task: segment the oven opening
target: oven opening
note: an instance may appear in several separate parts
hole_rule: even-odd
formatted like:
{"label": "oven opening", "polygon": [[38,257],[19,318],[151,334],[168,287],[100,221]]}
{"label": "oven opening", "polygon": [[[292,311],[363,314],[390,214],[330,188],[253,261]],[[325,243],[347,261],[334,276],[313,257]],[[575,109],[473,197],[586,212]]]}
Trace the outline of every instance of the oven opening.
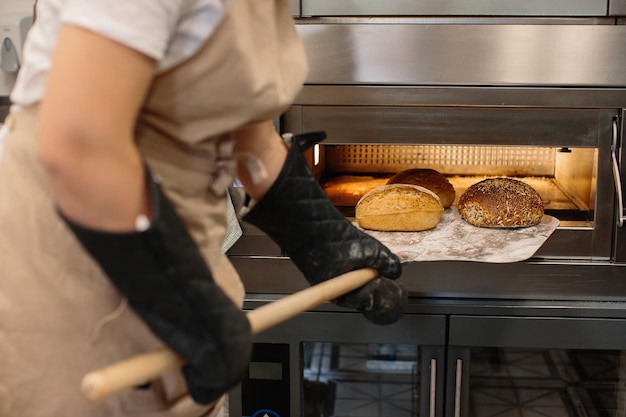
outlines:
{"label": "oven opening", "polygon": [[560,220],[559,228],[593,229],[597,174],[598,152],[595,148],[517,146],[418,145],[325,145],[320,147],[313,169],[329,198],[347,217],[353,217],[355,204],[368,191],[387,182],[391,176],[403,170],[413,168],[430,168],[438,171],[446,176],[455,189],[456,196],[454,206],[464,191],[473,184],[489,177],[510,177],[526,182],[541,194],[546,213]]}

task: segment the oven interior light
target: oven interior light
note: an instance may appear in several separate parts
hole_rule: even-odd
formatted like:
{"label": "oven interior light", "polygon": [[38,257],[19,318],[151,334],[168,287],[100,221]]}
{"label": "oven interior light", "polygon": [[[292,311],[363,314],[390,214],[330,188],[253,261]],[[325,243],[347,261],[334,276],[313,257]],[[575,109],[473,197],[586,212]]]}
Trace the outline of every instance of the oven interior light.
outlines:
{"label": "oven interior light", "polygon": [[320,153],[319,144],[315,144],[313,148],[313,162],[314,166],[315,166],[319,165],[320,159]]}

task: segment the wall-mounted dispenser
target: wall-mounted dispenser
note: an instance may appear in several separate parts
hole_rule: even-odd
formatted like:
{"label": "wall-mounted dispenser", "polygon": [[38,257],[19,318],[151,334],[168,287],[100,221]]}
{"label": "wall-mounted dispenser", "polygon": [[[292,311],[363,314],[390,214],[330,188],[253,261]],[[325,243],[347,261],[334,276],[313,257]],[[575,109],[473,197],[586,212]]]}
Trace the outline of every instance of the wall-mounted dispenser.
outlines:
{"label": "wall-mounted dispenser", "polygon": [[27,33],[33,22],[33,16],[26,14],[11,14],[13,15],[0,16],[0,70],[6,73],[13,74],[19,70],[22,56],[22,47]]}

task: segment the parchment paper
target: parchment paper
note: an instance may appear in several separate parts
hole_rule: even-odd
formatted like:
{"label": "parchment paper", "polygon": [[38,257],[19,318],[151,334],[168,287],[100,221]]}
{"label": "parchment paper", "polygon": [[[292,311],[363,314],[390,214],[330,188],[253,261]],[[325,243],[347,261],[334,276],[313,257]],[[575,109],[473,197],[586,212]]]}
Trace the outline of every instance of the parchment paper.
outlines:
{"label": "parchment paper", "polygon": [[464,221],[459,214],[456,205],[445,210],[441,221],[434,229],[418,232],[383,232],[360,229],[378,239],[400,258],[402,262],[423,261],[458,260],[497,263],[506,263],[522,261],[531,257],[543,244],[558,226],[559,220],[551,216],[544,215],[541,223],[535,226],[520,228],[485,228],[473,226]]}

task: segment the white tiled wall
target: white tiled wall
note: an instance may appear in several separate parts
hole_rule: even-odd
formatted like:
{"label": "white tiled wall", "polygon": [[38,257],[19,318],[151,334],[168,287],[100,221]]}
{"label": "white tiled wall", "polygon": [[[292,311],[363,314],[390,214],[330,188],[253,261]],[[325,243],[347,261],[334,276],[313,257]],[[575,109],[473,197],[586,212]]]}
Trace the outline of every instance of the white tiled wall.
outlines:
{"label": "white tiled wall", "polygon": [[[33,10],[34,0],[0,0],[0,16],[10,15],[20,13],[32,14]],[[15,77],[14,75],[10,75],[0,71],[0,96],[4,96],[8,95],[13,85]]]}

